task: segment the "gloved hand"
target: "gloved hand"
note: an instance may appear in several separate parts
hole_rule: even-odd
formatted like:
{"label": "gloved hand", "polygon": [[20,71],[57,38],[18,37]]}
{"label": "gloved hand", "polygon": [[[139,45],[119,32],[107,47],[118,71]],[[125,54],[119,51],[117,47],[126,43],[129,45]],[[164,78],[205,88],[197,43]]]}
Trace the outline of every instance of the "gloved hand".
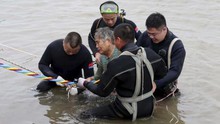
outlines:
{"label": "gloved hand", "polygon": [[86,79],[82,78],[79,78],[78,81],[77,86],[80,88],[85,89],[84,84],[84,83]]}
{"label": "gloved hand", "polygon": [[65,80],[60,76],[59,77],[58,75],[57,80],[60,80],[57,82],[56,83],[57,85],[62,87],[66,86],[65,85],[58,82],[61,81]]}
{"label": "gloved hand", "polygon": [[70,95],[77,95],[78,93],[78,92],[77,88],[73,87],[68,88],[68,86],[66,90],[69,92]]}

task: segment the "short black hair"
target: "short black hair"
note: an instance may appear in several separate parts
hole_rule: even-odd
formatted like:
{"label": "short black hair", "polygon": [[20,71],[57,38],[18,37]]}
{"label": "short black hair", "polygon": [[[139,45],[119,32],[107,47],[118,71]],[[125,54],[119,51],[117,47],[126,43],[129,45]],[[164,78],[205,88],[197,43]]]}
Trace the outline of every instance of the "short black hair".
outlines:
{"label": "short black hair", "polygon": [[82,39],[79,33],[75,32],[71,32],[69,33],[68,33],[64,40],[65,43],[69,43],[72,48],[74,48],[82,44]]}
{"label": "short black hair", "polygon": [[146,28],[154,28],[158,29],[164,26],[166,26],[166,20],[164,16],[160,13],[156,12],[157,13],[153,13],[150,15],[149,16],[146,20]]}
{"label": "short black hair", "polygon": [[120,38],[125,42],[129,43],[134,42],[135,34],[134,28],[129,24],[127,23],[124,23],[120,24],[114,28],[114,34],[115,38],[119,37]]}

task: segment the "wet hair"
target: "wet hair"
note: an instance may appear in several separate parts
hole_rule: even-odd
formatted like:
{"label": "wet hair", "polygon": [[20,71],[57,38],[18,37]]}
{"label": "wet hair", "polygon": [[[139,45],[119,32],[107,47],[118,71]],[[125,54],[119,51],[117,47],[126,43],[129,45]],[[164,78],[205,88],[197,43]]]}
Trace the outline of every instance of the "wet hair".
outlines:
{"label": "wet hair", "polygon": [[149,16],[146,20],[146,28],[154,28],[158,29],[162,27],[166,26],[166,20],[164,16],[160,13],[156,12],[157,13],[153,13],[150,15]]}
{"label": "wet hair", "polygon": [[115,14],[119,13],[119,6],[113,1],[107,1],[103,3],[102,3],[99,8],[101,14]]}
{"label": "wet hair", "polygon": [[135,34],[134,28],[129,24],[127,23],[124,23],[120,24],[114,28],[114,34],[115,38],[117,37],[121,38],[124,42],[131,43],[132,41],[132,43],[134,42]]}
{"label": "wet hair", "polygon": [[75,32],[71,32],[69,33],[68,33],[64,40],[65,43],[69,43],[72,48],[74,48],[82,44],[82,39],[79,33]]}
{"label": "wet hair", "polygon": [[99,28],[97,29],[94,37],[95,37],[95,40],[100,39],[104,41],[105,43],[106,40],[110,40],[113,45],[114,43],[114,35],[112,30],[108,27],[103,27],[105,28]]}

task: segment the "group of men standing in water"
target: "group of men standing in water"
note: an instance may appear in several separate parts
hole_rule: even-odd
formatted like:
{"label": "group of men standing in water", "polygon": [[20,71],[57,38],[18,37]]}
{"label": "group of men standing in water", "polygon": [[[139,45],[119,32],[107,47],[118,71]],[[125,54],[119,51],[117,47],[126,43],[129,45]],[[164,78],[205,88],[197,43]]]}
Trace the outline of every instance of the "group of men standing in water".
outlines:
{"label": "group of men standing in water", "polygon": [[[88,110],[80,115],[81,118],[88,118],[92,117],[113,119],[118,118],[136,120],[136,118],[146,117],[150,117],[153,113],[155,98],[159,101],[179,93],[179,89],[177,87],[177,80],[182,70],[186,53],[182,41],[169,30],[167,26],[165,17],[160,13],[157,12],[150,14],[146,20],[146,30],[142,34],[134,22],[123,17],[123,14],[119,14],[119,6],[113,1],[106,1],[100,5],[100,12],[102,17],[95,20],[92,25],[88,38],[88,42],[97,64],[98,69],[94,76],[92,56],[87,48],[82,43],[81,36],[76,32],[71,32],[63,39],[57,40],[48,45],[39,63],[39,68],[44,75],[62,80],[68,80],[72,81],[77,79],[77,87],[69,88],[73,95],[79,94],[86,89],[99,96],[105,97],[114,92],[116,93],[116,97],[114,101],[107,105]],[[58,85],[63,86],[62,84],[50,81],[41,81],[36,88],[41,92],[47,91]],[[84,79],[82,73],[81,69],[83,69],[84,75]]]}

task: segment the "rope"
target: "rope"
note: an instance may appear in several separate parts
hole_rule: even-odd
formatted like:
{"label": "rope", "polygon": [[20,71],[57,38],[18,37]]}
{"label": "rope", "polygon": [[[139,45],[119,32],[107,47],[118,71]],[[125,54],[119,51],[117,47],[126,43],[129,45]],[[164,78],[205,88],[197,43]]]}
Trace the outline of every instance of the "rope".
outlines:
{"label": "rope", "polygon": [[20,50],[16,48],[11,47],[0,43],[0,45],[14,50],[17,51],[30,55],[36,57],[40,57],[38,56],[25,51]]}
{"label": "rope", "polygon": [[0,62],[0,67],[8,70],[23,74],[27,76],[31,76],[35,78],[38,78],[44,80],[53,81],[67,86],[68,85],[76,85],[76,82],[75,82],[71,81],[73,82],[67,80],[63,80],[55,79],[51,77],[47,77],[41,74],[36,73],[27,69],[25,69],[13,67],[10,66]]}
{"label": "rope", "polygon": [[[75,81],[61,80],[55,79],[51,77],[47,77],[43,75],[37,73],[33,71],[23,67],[17,64],[5,59],[0,57],[1,60],[2,58],[2,60],[18,67],[20,68],[12,67],[10,66],[0,62],[0,67],[4,68],[11,71],[15,71],[15,72],[24,74],[28,76],[31,76],[35,78],[39,78],[43,80],[53,81],[57,83],[63,84],[63,85],[67,86],[68,89],[71,88],[72,87],[76,87],[76,83]],[[37,55],[35,55],[25,51],[15,48],[5,45],[0,43],[0,46],[3,46],[16,51],[24,53],[30,55],[34,57],[40,57]],[[68,99],[69,97],[70,90],[68,90]],[[99,82],[99,80],[94,82],[95,84]],[[94,62],[93,65],[97,63],[95,62]]]}
{"label": "rope", "polygon": [[[47,77],[43,75],[37,73],[21,66],[17,64],[3,58],[0,58],[1,59],[4,61],[14,65],[20,68],[12,67],[10,66],[0,62],[0,67],[4,68],[11,71],[15,71],[15,72],[24,74],[28,76],[33,76],[31,77],[39,78],[43,80],[55,81],[55,82],[68,85],[75,85],[75,82],[73,82],[65,80],[58,80],[51,77]],[[16,51],[24,53],[35,57],[40,57],[38,56],[25,51],[15,48],[5,45],[0,43],[0,45]]]}
{"label": "rope", "polygon": [[35,74],[35,72],[24,67],[22,67],[22,66],[10,61],[0,57],[0,59],[2,59],[4,61],[16,66],[29,71],[32,72],[34,72]]}
{"label": "rope", "polygon": [[177,90],[177,86],[174,85],[175,90],[174,88],[173,92],[170,93],[166,96],[156,101],[156,103],[158,103],[164,100],[172,95],[173,96],[175,96],[175,91]]}

